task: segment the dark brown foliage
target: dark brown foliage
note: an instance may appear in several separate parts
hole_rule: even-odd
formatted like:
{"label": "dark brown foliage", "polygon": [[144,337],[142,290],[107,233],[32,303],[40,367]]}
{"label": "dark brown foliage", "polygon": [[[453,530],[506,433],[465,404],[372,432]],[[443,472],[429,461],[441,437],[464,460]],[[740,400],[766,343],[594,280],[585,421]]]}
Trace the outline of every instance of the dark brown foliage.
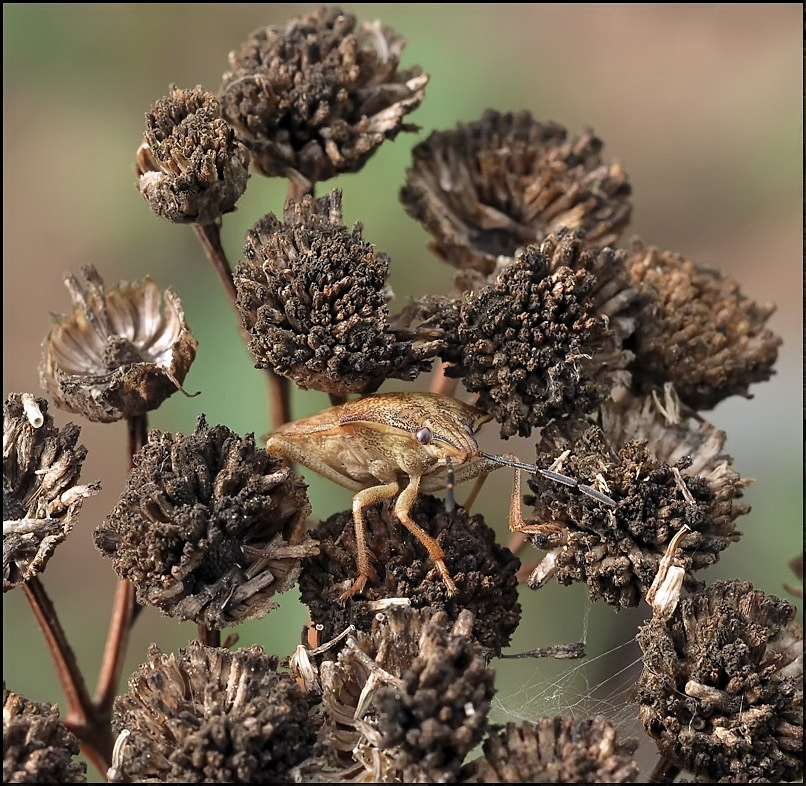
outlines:
{"label": "dark brown foliage", "polygon": [[152,431],[144,448],[138,453],[121,499],[94,535],[96,546],[112,560],[117,574],[133,582],[139,603],[153,605],[168,615],[193,620],[208,627],[219,628],[251,618],[260,618],[276,606],[271,597],[292,587],[298,575],[301,557],[315,552],[315,546],[303,537],[303,524],[310,509],[303,484],[284,464],[255,446],[252,434],[242,438],[223,426],[208,427],[202,415],[193,434],[185,436]]}
{"label": "dark brown foliage", "polygon": [[217,98],[199,86],[189,91],[173,86],[169,96],[158,100],[146,115],[146,129],[143,142],[138,150],[135,170],[138,177],[137,188],[155,214],[169,221],[180,223],[210,224],[233,209],[247,185],[249,154],[228,123],[222,119]]}
{"label": "dark brown foliage", "polygon": [[526,111],[504,114],[488,109],[479,121],[459,126],[453,131],[435,132],[413,149],[414,164],[407,174],[407,183],[400,195],[408,213],[422,223],[435,239],[431,250],[458,268],[490,275],[500,257],[513,257],[517,248],[538,242],[560,229],[584,230],[590,242],[608,246],[616,240],[630,217],[630,185],[620,164],[601,162],[602,142],[589,129],[571,140],[562,126],[537,121]]}
{"label": "dark brown foliage", "polygon": [[116,732],[128,732],[117,766],[115,782],[246,783],[288,783],[290,770],[311,753],[317,726],[308,718],[309,702],[291,677],[277,671],[278,659],[255,646],[233,652],[193,642],[177,655],[166,655],[153,645],[148,659],[129,680],[128,692],[116,699],[114,725]]}
{"label": "dark brown foliage", "polygon": [[580,720],[569,716],[539,718],[535,723],[509,724],[503,729],[491,731],[483,746],[484,756],[471,765],[477,783],[633,783],[638,775],[638,767],[632,756],[639,743],[633,739],[619,744],[615,727],[603,716]]}
{"label": "dark brown foliage", "polygon": [[281,175],[308,186],[340,173],[358,171],[385,139],[394,139],[398,132],[417,129],[404,123],[402,118],[421,103],[428,77],[417,67],[397,72],[404,41],[398,34],[377,22],[363,23],[356,32],[356,18],[337,7],[324,7],[279,26],[259,28],[229,57],[231,70],[224,74],[220,95],[223,113],[252,153],[252,168],[265,175]]}
{"label": "dark brown foliage", "polygon": [[390,317],[387,303],[391,296],[386,283],[390,261],[362,237],[360,224],[350,231],[342,224],[341,191],[337,189],[321,199],[288,200],[281,223],[272,213],[262,219],[247,233],[243,260],[237,267],[238,307],[244,327],[250,334],[250,347],[259,367],[269,368],[294,380],[297,385],[339,395],[374,392],[386,378],[411,380],[431,366],[431,360],[443,346],[443,331],[427,327],[416,331]]}
{"label": "dark brown foliage", "polygon": [[496,545],[494,532],[479,515],[471,516],[461,507],[448,514],[441,499],[421,494],[412,509],[412,517],[443,547],[447,567],[457,584],[457,595],[449,596],[424,547],[397,519],[390,503],[365,508],[367,542],[376,576],[370,579],[362,593],[342,605],[335,602],[338,595],[354,581],[357,569],[354,524],[351,510],[336,514],[320,524],[311,534],[319,542],[319,555],[304,561],[300,584],[301,598],[310,609],[312,622],[320,628],[320,641],[327,641],[351,624],[361,631],[370,631],[380,601],[386,598],[407,598],[412,607],[446,611],[450,620],[455,620],[463,608],[471,610],[477,616],[472,635],[484,647],[497,655],[507,645],[520,619],[516,574],[521,563],[508,549]]}
{"label": "dark brown foliage", "polygon": [[7,689],[3,684],[3,783],[86,783],[86,764],[72,760],[79,754],[79,741],[60,721],[58,706],[53,704],[33,702]]}
{"label": "dark brown foliage", "polygon": [[636,690],[640,717],[647,732],[654,738],[662,755],[703,780],[715,782],[793,781],[803,777],[803,706],[802,629],[790,623],[796,610],[788,602],[755,589],[745,581],[717,582],[695,595],[683,599],[668,622],[653,618],[638,630],[637,640],[643,651],[644,669]]}

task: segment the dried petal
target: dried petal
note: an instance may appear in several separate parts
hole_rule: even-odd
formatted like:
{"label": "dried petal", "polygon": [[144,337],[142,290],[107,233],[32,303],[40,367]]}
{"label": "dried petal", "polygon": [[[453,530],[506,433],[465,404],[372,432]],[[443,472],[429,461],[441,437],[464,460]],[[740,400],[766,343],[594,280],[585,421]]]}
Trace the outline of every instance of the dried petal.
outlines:
{"label": "dried petal", "polygon": [[370,780],[374,782],[452,782],[457,779],[464,757],[482,739],[493,694],[493,675],[472,636],[473,614],[465,610],[451,627],[446,614],[408,608],[391,608],[376,617],[371,634],[362,633],[348,639],[335,661],[327,660],[321,666],[325,720],[323,739],[329,746],[319,771],[331,772],[330,780]]}
{"label": "dried petal", "polygon": [[791,622],[796,609],[785,600],[765,594],[746,582],[730,581],[716,583],[695,595],[683,599],[669,621],[653,618],[640,628],[636,639],[644,652],[644,670],[636,688],[640,719],[648,733],[654,738],[662,755],[705,781],[737,783],[795,781],[803,776],[803,635],[800,627]]}
{"label": "dried petal", "polygon": [[59,710],[54,704],[33,702],[7,689],[4,682],[3,689],[4,704],[3,721],[3,783],[86,783],[86,764],[72,759],[79,754],[79,741],[60,721]]}
{"label": "dried petal", "polygon": [[170,95],[157,101],[146,116],[146,129],[143,142],[138,150],[135,170],[138,177],[138,189],[155,214],[171,222],[208,224],[217,220],[222,215],[233,211],[238,200],[245,190],[248,177],[249,154],[228,123],[221,118],[218,99],[198,86],[190,91],[172,86]]}
{"label": "dried petal", "polygon": [[621,783],[634,782],[638,775],[638,767],[632,756],[639,743],[633,739],[619,744],[616,728],[603,716],[580,720],[569,716],[542,717],[534,723],[507,724],[505,728],[491,733],[483,744],[484,756],[471,765],[478,783]]}
{"label": "dried petal", "polygon": [[692,573],[718,561],[720,552],[741,536],[735,529],[735,518],[749,512],[749,506],[738,502],[751,479],[741,477],[732,466],[732,459],[722,452],[726,434],[707,423],[668,422],[656,401],[651,398],[602,407],[599,423],[570,436],[564,430],[552,426],[543,431],[537,462],[544,469],[554,469],[615,499],[616,507],[608,507],[576,489],[539,477],[529,482],[536,496],[527,500],[537,511],[533,522],[541,529],[528,537],[536,547],[550,550],[550,562],[538,569],[529,583],[536,588],[553,575],[562,583],[587,582],[592,600],[601,597],[614,606],[635,606],[645,596],[656,575],[667,545],[684,525],[692,531],[681,538],[674,562],[686,572],[685,585],[689,590],[699,586]]}
{"label": "dried petal", "polygon": [[223,115],[232,124],[251,152],[253,169],[263,174],[285,176],[309,188],[315,182],[360,169],[385,139],[394,139],[398,132],[417,130],[402,119],[422,102],[428,77],[417,67],[397,72],[404,40],[390,28],[382,27],[379,21],[363,23],[355,33],[356,18],[336,7],[320,9],[280,26],[261,28],[253,32],[237,52],[229,53],[230,71],[224,74],[220,97]]}
{"label": "dried petal", "polygon": [[211,628],[219,628],[248,619],[259,618],[276,606],[272,597],[293,587],[300,570],[302,557],[316,553],[316,546],[303,534],[304,522],[310,510],[303,483],[283,464],[255,446],[253,434],[242,438],[223,426],[209,428],[201,415],[193,435],[185,436],[152,431],[146,444],[138,454],[119,502],[93,536],[98,549],[113,561],[116,573],[134,583],[139,603],[154,605],[169,616],[192,620]]}
{"label": "dried petal", "polygon": [[147,660],[129,680],[127,693],[115,699],[114,729],[128,735],[122,741],[110,782],[251,783],[288,783],[290,770],[311,752],[317,728],[308,716],[309,704],[291,677],[277,671],[278,660],[256,645],[234,652],[193,642],[177,655],[166,655],[153,645]]}
{"label": "dried petal", "polygon": [[[448,376],[461,377],[468,391],[480,393],[477,406],[493,415],[500,424],[502,438],[517,434],[528,436],[534,426],[543,426],[554,418],[573,418],[595,409],[617,386],[629,383],[629,374],[624,370],[633,356],[620,347],[633,325],[629,315],[633,294],[624,277],[621,256],[610,249],[594,250],[585,246],[580,236],[565,234],[518,251],[515,261],[504,266],[497,278],[477,292],[468,294],[462,303],[455,341],[448,341],[444,357],[455,365],[445,369]],[[449,308],[447,324],[452,321]]]}
{"label": "dried petal", "polygon": [[40,381],[60,408],[82,414],[92,421],[109,422],[142,414],[156,408],[181,386],[195,356],[197,343],[187,325],[180,299],[169,288],[163,292],[148,276],[134,283],[122,282],[108,291],[94,267],[86,266],[81,269],[87,284],[83,285],[69,274],[65,281],[74,304],[73,313],[54,317],[54,324],[44,343],[44,352],[40,367]]}
{"label": "dried petal", "polygon": [[566,130],[557,124],[536,122],[527,111],[503,114],[488,109],[479,121],[459,126],[455,131],[435,132],[413,149],[414,162],[400,197],[410,215],[422,223],[435,239],[432,248],[436,254],[458,268],[490,275],[500,257],[513,258],[517,248],[538,242],[562,228],[585,231],[589,241],[609,246],[618,238],[630,215],[630,185],[620,163],[603,163],[600,154],[602,143],[588,128],[572,140],[567,140]]}
{"label": "dried petal", "polygon": [[642,305],[638,326],[633,339],[635,360],[631,367],[637,386],[646,390],[659,389],[666,382],[672,382],[682,401],[696,409],[710,409],[730,395],[749,396],[748,385],[771,378],[781,339],[765,326],[776,307],[770,304],[759,304],[743,295],[736,282],[716,271],[702,268],[681,255],[645,246],[636,238],[627,263],[633,284],[640,292]]}
{"label": "dried petal", "polygon": [[28,394],[12,394],[3,402],[3,592],[8,591],[42,571],[58,545],[64,540],[73,527],[84,498],[95,494],[100,488],[100,484],[78,485],[78,479],[87,451],[83,445],[76,445],[81,429],[70,423],[62,429],[56,428],[45,400]]}
{"label": "dried petal", "polygon": [[312,623],[318,628],[320,641],[327,641],[352,624],[360,631],[369,631],[385,599],[395,599],[417,609],[444,610],[453,621],[465,608],[477,616],[472,635],[495,656],[507,645],[520,620],[516,573],[521,563],[509,550],[496,545],[494,532],[479,515],[470,516],[462,507],[446,513],[442,500],[429,495],[420,495],[411,511],[412,518],[431,535],[445,551],[446,564],[457,585],[457,594],[449,596],[422,543],[397,520],[391,505],[381,503],[364,509],[368,549],[377,575],[368,581],[362,593],[345,604],[335,603],[336,598],[355,581],[357,556],[352,511],[335,514],[325,521],[312,533],[321,546],[319,556],[304,561],[300,583],[301,599],[310,609]]}
{"label": "dried petal", "polygon": [[409,328],[410,319],[390,320],[387,304],[392,295],[386,283],[389,259],[362,238],[360,224],[350,231],[342,224],[341,191],[337,189],[321,199],[288,200],[282,224],[272,213],[262,219],[247,234],[243,260],[238,266],[235,280],[238,293],[238,306],[243,325],[251,336],[250,347],[259,367],[267,367],[294,380],[297,385],[339,395],[373,392],[387,377],[410,380],[431,366],[431,359],[442,349],[441,332],[426,326],[421,330]]}

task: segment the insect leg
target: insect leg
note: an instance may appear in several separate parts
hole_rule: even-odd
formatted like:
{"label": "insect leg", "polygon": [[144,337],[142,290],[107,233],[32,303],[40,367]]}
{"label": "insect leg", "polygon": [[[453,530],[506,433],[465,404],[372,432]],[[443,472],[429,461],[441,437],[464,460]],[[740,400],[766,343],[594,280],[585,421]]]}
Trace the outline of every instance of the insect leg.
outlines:
{"label": "insect leg", "polygon": [[455,482],[455,475],[452,461],[451,461],[450,457],[446,457],[446,465],[447,469],[446,482],[445,507],[445,511],[449,513],[453,512],[455,505],[455,498],[454,494]]}
{"label": "insect leg", "polygon": [[371,572],[368,549],[366,543],[363,512],[364,508],[377,502],[392,498],[399,492],[399,483],[393,482],[388,484],[376,486],[361,490],[354,496],[352,505],[356,539],[358,575],[352,586],[339,596],[339,601],[343,602],[362,591]]}
{"label": "insect leg", "polygon": [[445,585],[449,595],[454,594],[457,589],[444,562],[444,552],[437,542],[412,520],[409,512],[418,494],[421,476],[415,475],[410,477],[409,484],[400,494],[395,505],[395,514],[401,522],[426,548]]}

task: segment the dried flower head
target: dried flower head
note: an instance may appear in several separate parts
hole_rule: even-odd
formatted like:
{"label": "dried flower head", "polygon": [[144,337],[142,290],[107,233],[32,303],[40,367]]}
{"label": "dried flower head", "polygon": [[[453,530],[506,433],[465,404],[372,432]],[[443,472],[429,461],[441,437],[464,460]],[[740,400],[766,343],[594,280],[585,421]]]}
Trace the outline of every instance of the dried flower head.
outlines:
{"label": "dried flower head", "polygon": [[796,609],[785,600],[764,594],[745,581],[715,582],[701,593],[683,599],[670,620],[652,619],[640,628],[636,638],[643,651],[644,670],[637,687],[639,714],[646,731],[654,738],[662,755],[707,782],[796,781],[803,775],[803,696],[802,629],[791,624]]}
{"label": "dried flower head", "polygon": [[634,739],[619,744],[617,729],[603,716],[580,720],[569,716],[542,717],[534,723],[507,724],[505,728],[492,731],[483,744],[484,755],[470,766],[477,783],[633,783],[638,775],[638,767],[632,756],[639,744]]}
{"label": "dried flower head", "polygon": [[369,631],[378,610],[383,608],[385,599],[398,599],[417,609],[444,610],[453,621],[463,609],[470,609],[477,616],[472,635],[486,649],[497,656],[508,643],[520,620],[516,573],[521,563],[509,550],[497,545],[494,532],[479,515],[470,516],[462,507],[446,513],[442,500],[429,495],[419,495],[410,515],[443,547],[447,566],[457,585],[457,594],[449,596],[422,543],[398,522],[391,504],[378,504],[365,509],[366,539],[376,576],[368,581],[362,593],[341,604],[333,602],[355,580],[357,556],[354,524],[351,510],[336,514],[320,524],[312,534],[319,544],[319,555],[304,561],[300,584],[301,599],[310,609],[312,622],[320,629],[320,640],[327,641],[352,624],[360,631]]}
{"label": "dried flower head", "polygon": [[500,257],[512,258],[517,248],[538,242],[562,228],[584,230],[590,242],[609,246],[618,238],[630,215],[630,185],[620,163],[603,163],[600,154],[603,143],[589,130],[568,141],[566,130],[557,124],[536,122],[527,111],[503,114],[488,109],[479,121],[459,126],[455,131],[435,132],[413,149],[414,162],[400,196],[409,214],[422,223],[434,238],[432,248],[436,254],[458,268],[490,275]]}
{"label": "dried flower head", "polygon": [[267,367],[294,380],[303,389],[311,388],[335,394],[374,392],[386,378],[412,379],[431,366],[431,360],[443,346],[442,331],[428,327],[418,331],[390,317],[387,303],[392,296],[386,282],[390,260],[362,238],[360,223],[349,232],[342,222],[341,191],[337,189],[317,200],[307,197],[286,202],[283,224],[272,213],[262,219],[247,234],[243,260],[238,266],[235,279],[238,292],[238,307],[244,327],[251,334],[250,347],[259,367]]}
{"label": "dried flower head", "polygon": [[732,466],[732,459],[722,452],[726,434],[703,421],[696,428],[685,422],[668,423],[663,414],[673,414],[650,398],[602,407],[600,422],[571,438],[558,427],[544,429],[538,449],[538,466],[555,469],[605,493],[616,501],[616,507],[607,507],[575,489],[540,478],[529,481],[536,496],[526,500],[535,506],[535,520],[542,530],[528,537],[535,546],[549,551],[530,579],[530,585],[537,588],[554,575],[563,584],[586,581],[592,600],[600,597],[614,606],[636,606],[652,584],[667,545],[684,525],[692,531],[681,538],[676,558],[685,572],[685,586],[693,590],[698,584],[692,573],[717,561],[721,552],[741,535],[735,529],[735,518],[749,512],[749,506],[738,502],[750,480],[739,475]]}
{"label": "dried flower head", "polygon": [[157,101],[146,115],[146,129],[143,142],[137,152],[135,170],[138,177],[138,189],[155,214],[169,221],[180,223],[210,224],[224,214],[233,211],[238,200],[245,190],[248,177],[249,154],[228,123],[222,118],[217,97],[198,86],[190,91],[171,86],[170,95]]}
{"label": "dried flower head", "polygon": [[292,587],[299,573],[301,558],[317,551],[304,534],[304,523],[310,509],[303,483],[281,462],[255,446],[253,434],[242,438],[223,426],[208,427],[203,415],[199,417],[194,433],[187,436],[152,431],[146,444],[138,454],[119,502],[93,536],[101,553],[113,560],[116,573],[134,583],[139,603],[154,605],[169,616],[190,619],[211,628],[221,628],[247,619],[260,618],[276,606],[271,597]]}
{"label": "dried flower head", "polygon": [[45,400],[26,393],[10,395],[3,403],[3,592],[7,591],[26,581],[44,569],[55,549],[66,537],[73,527],[84,498],[95,494],[100,488],[100,484],[78,485],[78,479],[87,451],[83,445],[76,445],[81,429],[70,423],[62,429],[56,428]]}
{"label": "dried flower head", "polygon": [[322,738],[329,747],[320,770],[330,770],[332,779],[384,782],[455,782],[466,754],[483,738],[493,692],[493,675],[472,635],[473,613],[464,610],[452,626],[445,613],[392,607],[376,617],[371,632],[348,637],[336,660],[325,661],[321,667],[325,721]]}
{"label": "dried flower head", "polygon": [[[633,294],[623,275],[621,255],[611,249],[594,250],[585,246],[579,235],[566,233],[518,251],[514,262],[505,266],[496,279],[478,291],[467,295],[461,305],[455,341],[448,341],[444,359],[454,364],[446,369],[447,376],[461,377],[468,391],[480,393],[477,406],[491,414],[501,425],[502,438],[517,434],[528,436],[534,426],[542,426],[554,418],[569,418],[592,411],[619,385],[629,384],[629,374],[624,370],[633,356],[622,348],[622,341],[632,328],[629,312]],[[449,313],[447,324],[453,324],[453,315]]]}
{"label": "dried flower head", "polygon": [[93,265],[81,268],[86,282],[83,286],[73,275],[64,278],[75,307],[70,315],[54,316],[54,324],[44,343],[44,352],[40,367],[40,381],[59,407],[83,415],[93,421],[108,422],[143,414],[158,407],[165,399],[181,387],[195,355],[197,343],[187,325],[180,299],[169,288],[163,292],[148,276],[134,283],[122,282],[108,290]]}
{"label": "dried flower head", "polygon": [[679,254],[645,246],[636,238],[626,264],[632,281],[641,294],[642,307],[633,340],[635,360],[631,367],[636,384],[643,389],[658,389],[667,381],[672,382],[683,402],[696,409],[710,409],[730,395],[748,396],[749,384],[770,379],[781,339],[765,326],[775,307],[770,304],[760,304],[746,297],[740,290],[736,282],[716,271],[702,268]]}
{"label": "dried flower head", "polygon": [[4,682],[3,687],[4,706],[3,717],[3,783],[86,783],[86,764],[72,760],[79,754],[79,741],[60,721],[58,706],[53,704],[33,702],[7,689]]}
{"label": "dried flower head", "polygon": [[417,67],[397,72],[404,39],[378,21],[364,22],[356,32],[356,18],[337,7],[322,8],[280,26],[257,29],[229,58],[231,70],[224,74],[220,97],[223,114],[251,151],[253,168],[264,175],[281,175],[304,183],[306,187],[340,173],[358,171],[385,139],[394,139],[399,131],[417,130],[402,119],[422,102],[428,77]]}
{"label": "dried flower head", "polygon": [[309,703],[289,674],[277,672],[278,660],[256,645],[234,652],[193,642],[177,655],[166,655],[153,645],[147,660],[129,680],[127,693],[115,699],[114,731],[128,735],[121,743],[111,782],[179,782],[280,783],[289,781],[289,771],[311,753],[317,727],[308,717]]}

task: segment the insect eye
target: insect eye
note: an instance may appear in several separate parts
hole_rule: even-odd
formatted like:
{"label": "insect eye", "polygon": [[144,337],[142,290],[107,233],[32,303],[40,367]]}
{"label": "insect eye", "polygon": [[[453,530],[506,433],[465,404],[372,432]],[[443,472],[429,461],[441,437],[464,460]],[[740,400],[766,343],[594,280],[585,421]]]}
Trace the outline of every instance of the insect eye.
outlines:
{"label": "insect eye", "polygon": [[428,444],[431,440],[433,435],[430,429],[425,427],[416,432],[416,437],[419,442],[424,445]]}

